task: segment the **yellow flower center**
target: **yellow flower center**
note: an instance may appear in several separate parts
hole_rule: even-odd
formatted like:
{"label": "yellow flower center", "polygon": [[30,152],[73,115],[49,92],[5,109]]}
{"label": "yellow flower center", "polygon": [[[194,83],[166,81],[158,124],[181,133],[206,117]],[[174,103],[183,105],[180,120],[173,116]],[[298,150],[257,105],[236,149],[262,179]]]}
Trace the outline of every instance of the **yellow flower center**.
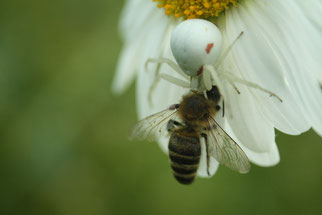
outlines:
{"label": "yellow flower center", "polygon": [[205,19],[212,17],[216,17],[222,12],[227,9],[231,6],[236,6],[238,0],[151,0],[154,2],[159,2],[158,7],[161,8],[165,8],[165,14],[169,16],[173,14],[175,18],[182,17],[186,19],[198,18]]}

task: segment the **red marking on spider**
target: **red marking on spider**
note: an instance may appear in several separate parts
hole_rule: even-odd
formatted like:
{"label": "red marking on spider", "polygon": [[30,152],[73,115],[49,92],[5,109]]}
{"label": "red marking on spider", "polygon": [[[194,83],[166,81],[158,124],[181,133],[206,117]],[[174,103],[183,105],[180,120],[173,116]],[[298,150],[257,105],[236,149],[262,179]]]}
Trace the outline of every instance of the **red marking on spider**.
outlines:
{"label": "red marking on spider", "polygon": [[214,43],[210,43],[207,45],[206,52],[208,54],[209,54],[214,45]]}
{"label": "red marking on spider", "polygon": [[201,75],[203,71],[203,66],[201,66],[197,73],[197,76]]}

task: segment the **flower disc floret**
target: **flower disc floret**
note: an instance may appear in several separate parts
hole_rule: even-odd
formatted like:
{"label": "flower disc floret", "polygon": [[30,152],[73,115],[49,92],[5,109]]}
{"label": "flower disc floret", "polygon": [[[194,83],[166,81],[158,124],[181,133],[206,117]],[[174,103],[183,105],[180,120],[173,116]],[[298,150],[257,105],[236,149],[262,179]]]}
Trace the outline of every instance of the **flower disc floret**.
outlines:
{"label": "flower disc floret", "polygon": [[206,19],[210,17],[216,17],[222,12],[227,9],[231,6],[236,6],[238,0],[151,0],[154,2],[159,2],[158,7],[165,9],[165,14],[169,16],[172,15],[176,18],[183,17],[184,19],[188,19],[197,18]]}

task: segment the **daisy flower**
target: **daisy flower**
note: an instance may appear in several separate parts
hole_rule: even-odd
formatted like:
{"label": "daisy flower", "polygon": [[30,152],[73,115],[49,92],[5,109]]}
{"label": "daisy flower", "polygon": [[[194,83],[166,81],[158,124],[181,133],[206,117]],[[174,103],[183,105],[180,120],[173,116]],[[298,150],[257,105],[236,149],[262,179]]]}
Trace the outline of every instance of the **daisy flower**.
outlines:
{"label": "daisy flower", "polygon": [[[261,166],[272,166],[279,162],[279,154],[275,141],[275,128],[287,134],[298,135],[312,128],[322,137],[322,93],[321,89],[322,77],[322,20],[320,16],[322,9],[322,2],[315,0],[216,0],[185,1],[173,0],[128,0],[123,12],[120,27],[125,44],[120,57],[113,87],[114,93],[122,93],[136,77],[136,93],[138,116],[142,118],[166,108],[171,104],[178,103],[187,90],[163,80],[158,83],[151,92],[151,85],[156,79],[155,72],[177,76],[169,66],[165,65],[149,64],[147,72],[145,66],[147,59],[152,58],[167,58],[175,61],[170,48],[170,40],[171,34],[178,24],[187,19],[196,18],[205,19],[214,23],[221,31],[223,43],[222,50],[226,49],[236,39],[240,32],[244,32],[243,36],[237,41],[221,65],[223,69],[245,80],[255,83],[268,90],[273,92],[283,99],[282,103],[259,90],[235,83],[241,94],[236,93],[232,86],[225,84],[220,91],[226,94],[230,104],[226,109],[227,113],[224,118],[217,113],[216,118],[231,137],[240,145],[247,155],[250,161]],[[160,137],[161,146],[166,152],[168,143],[166,137]],[[207,176],[203,159],[199,172],[199,176]],[[211,174],[215,173],[219,163],[212,159],[211,168]]]}

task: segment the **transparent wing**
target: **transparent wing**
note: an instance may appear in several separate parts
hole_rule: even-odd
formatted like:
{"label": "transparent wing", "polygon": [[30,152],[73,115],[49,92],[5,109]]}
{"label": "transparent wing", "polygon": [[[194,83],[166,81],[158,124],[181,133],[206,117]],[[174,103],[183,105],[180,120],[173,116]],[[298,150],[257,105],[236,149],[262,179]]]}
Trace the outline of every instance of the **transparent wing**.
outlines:
{"label": "transparent wing", "polygon": [[176,117],[177,110],[175,109],[169,109],[171,108],[164,110],[155,114],[149,116],[139,121],[134,127],[130,136],[130,139],[143,140],[147,140],[151,141],[156,140],[157,136],[165,135],[167,132],[167,124],[170,118],[172,118]]}
{"label": "transparent wing", "polygon": [[210,156],[214,157],[218,162],[240,173],[245,173],[249,172],[250,168],[250,163],[247,156],[244,152],[234,140],[225,132],[213,118],[208,119],[209,124],[209,128],[206,132],[208,137],[209,151]]}

